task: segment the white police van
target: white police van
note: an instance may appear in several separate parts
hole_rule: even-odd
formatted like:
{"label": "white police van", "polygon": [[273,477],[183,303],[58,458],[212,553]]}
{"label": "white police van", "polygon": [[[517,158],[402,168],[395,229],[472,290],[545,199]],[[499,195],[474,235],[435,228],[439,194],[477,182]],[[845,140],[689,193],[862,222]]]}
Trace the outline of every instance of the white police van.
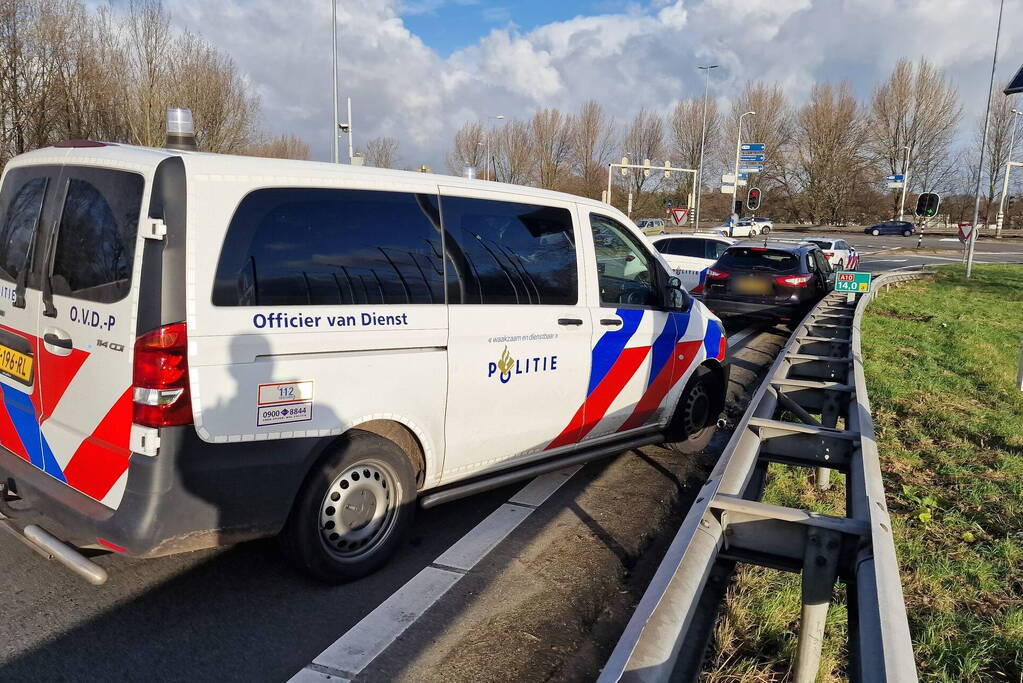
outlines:
{"label": "white police van", "polygon": [[329,581],[349,580],[375,570],[398,546],[419,501],[426,506],[646,443],[670,442],[683,453],[704,446],[714,428],[726,387],[725,342],[721,321],[688,295],[626,217],[606,204],[560,193],[460,178],[320,163],[235,157],[72,141],[19,156],[5,167],[0,191],[0,482],[3,513],[13,520],[30,512],[45,520],[21,530],[33,543],[98,584],[106,575],[76,548],[97,547],[138,556],[155,556],[280,534],[286,553],[309,573]]}

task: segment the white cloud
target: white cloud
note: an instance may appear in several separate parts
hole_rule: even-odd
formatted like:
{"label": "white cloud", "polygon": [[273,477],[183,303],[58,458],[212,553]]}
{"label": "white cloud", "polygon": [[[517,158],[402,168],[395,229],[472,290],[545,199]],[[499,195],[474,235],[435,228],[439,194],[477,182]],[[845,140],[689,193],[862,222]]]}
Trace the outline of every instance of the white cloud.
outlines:
{"label": "white cloud", "polygon": [[[899,57],[926,57],[945,69],[959,86],[970,116],[982,112],[997,7],[972,0],[650,0],[608,13],[573,18],[521,32],[512,25],[491,32],[445,59],[406,29],[401,13],[432,13],[451,0],[347,0],[339,5],[342,95],[353,97],[356,146],[380,134],[399,138],[403,162],[413,166],[425,161],[438,168],[455,131],[464,121],[496,114],[524,118],[543,105],[569,109],[592,97],[621,119],[629,118],[642,106],[666,112],[677,98],[702,95],[703,82],[695,64],[717,62],[712,93],[725,101],[749,79],[780,82],[792,99],[801,100],[817,79],[849,80],[860,97],[867,97],[874,83],[887,75]],[[326,159],[330,148],[330,4],[315,0],[219,0],[164,0],[176,24],[202,34],[233,57],[261,94],[266,127],[303,136],[317,158]],[[1015,71],[1022,56],[1011,49],[1023,40],[1023,0],[1007,0],[1003,34],[1002,80]],[[515,4],[454,0],[492,13]]]}

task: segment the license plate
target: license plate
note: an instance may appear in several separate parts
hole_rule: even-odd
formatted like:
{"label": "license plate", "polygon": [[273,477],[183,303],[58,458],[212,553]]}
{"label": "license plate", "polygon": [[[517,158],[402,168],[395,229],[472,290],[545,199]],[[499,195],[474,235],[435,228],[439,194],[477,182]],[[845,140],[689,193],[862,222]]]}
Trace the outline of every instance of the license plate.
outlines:
{"label": "license plate", "polygon": [[0,345],[0,374],[20,381],[26,384],[32,384],[33,357],[12,349],[6,346]]}
{"label": "license plate", "polygon": [[736,292],[740,294],[755,295],[763,295],[771,292],[771,286],[770,282],[759,278],[744,278],[736,281],[735,286]]}

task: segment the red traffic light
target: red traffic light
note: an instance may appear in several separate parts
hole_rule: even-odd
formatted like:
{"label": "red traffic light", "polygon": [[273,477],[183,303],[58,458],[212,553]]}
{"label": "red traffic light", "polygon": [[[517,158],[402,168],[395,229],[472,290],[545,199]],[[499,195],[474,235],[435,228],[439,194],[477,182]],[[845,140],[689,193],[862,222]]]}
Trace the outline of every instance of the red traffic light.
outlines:
{"label": "red traffic light", "polygon": [[749,190],[746,203],[749,210],[754,211],[759,209],[761,202],[761,189],[754,187]]}

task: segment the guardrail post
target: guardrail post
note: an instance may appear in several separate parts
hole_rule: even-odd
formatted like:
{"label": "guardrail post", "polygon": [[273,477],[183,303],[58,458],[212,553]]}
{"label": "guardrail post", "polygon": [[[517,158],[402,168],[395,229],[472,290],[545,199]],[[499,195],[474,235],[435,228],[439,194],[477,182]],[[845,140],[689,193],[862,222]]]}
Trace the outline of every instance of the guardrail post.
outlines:
{"label": "guardrail post", "polygon": [[838,555],[842,537],[839,532],[810,527],[807,532],[802,578],[802,605],[797,657],[794,678],[795,683],[815,683],[819,671],[826,620],[836,579]]}
{"label": "guardrail post", "polygon": [[1019,367],[1017,378],[1017,385],[1020,390],[1023,391],[1023,342],[1021,342],[1020,352]]}

